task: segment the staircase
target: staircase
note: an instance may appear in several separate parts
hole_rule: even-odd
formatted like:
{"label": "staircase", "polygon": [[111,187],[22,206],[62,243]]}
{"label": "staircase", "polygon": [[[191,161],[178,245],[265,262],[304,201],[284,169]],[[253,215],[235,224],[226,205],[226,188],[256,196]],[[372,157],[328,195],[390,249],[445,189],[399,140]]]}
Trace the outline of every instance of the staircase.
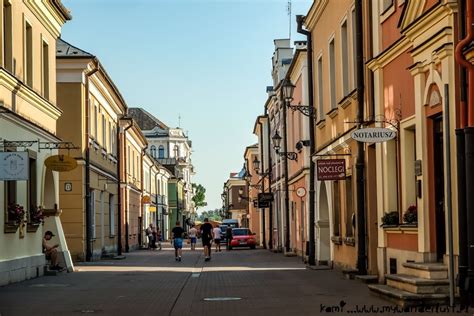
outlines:
{"label": "staircase", "polygon": [[406,274],[389,274],[385,276],[387,284],[374,284],[368,285],[371,293],[389,300],[402,307],[425,305],[447,304],[449,300],[449,284],[447,266],[440,263],[404,263],[403,266],[406,270]]}

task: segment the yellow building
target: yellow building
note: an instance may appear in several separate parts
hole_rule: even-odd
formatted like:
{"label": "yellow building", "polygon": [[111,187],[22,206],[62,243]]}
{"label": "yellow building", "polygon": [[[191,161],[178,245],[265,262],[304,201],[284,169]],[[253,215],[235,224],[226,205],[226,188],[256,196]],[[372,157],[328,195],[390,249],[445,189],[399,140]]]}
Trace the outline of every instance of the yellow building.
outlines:
{"label": "yellow building", "polygon": [[123,148],[124,154],[121,162],[123,172],[121,176],[122,181],[126,186],[122,189],[124,201],[122,200],[124,207],[124,236],[125,252],[139,248],[142,242],[143,214],[142,202],[143,192],[142,175],[143,165],[143,159],[148,144],[143,134],[135,121],[131,119],[129,124],[124,129],[124,144]]}
{"label": "yellow building", "polygon": [[[55,55],[56,41],[60,35],[62,25],[72,17],[59,1],[23,1],[3,0],[0,13],[2,29],[0,34],[3,45],[0,50],[0,101],[0,158],[2,162],[0,173],[0,204],[2,210],[0,214],[0,285],[16,282],[42,275],[44,270],[45,258],[42,252],[42,239],[44,230],[52,230],[56,236],[54,242],[60,243],[60,250],[64,253],[62,265],[66,264],[71,269],[68,251],[58,217],[60,205],[58,197],[58,174],[45,166],[44,162],[48,157],[57,153],[57,149],[45,150],[46,147],[55,148],[62,145],[56,133],[56,122],[62,113],[56,101],[56,66]],[[43,208],[46,215],[44,226],[35,221],[38,207]],[[20,212],[15,215],[10,206],[16,204],[24,208],[24,213]]]}
{"label": "yellow building", "polygon": [[61,218],[68,243],[74,260],[91,260],[117,252],[118,242],[118,216],[120,209],[118,185],[120,172],[118,162],[118,132],[119,120],[126,114],[127,106],[116,86],[96,57],[60,39],[57,45],[57,78],[58,100],[61,109],[64,113],[58,122],[58,135],[73,142],[81,148],[76,153],[80,166],[73,171],[60,174],[60,201],[63,205],[64,214]]}

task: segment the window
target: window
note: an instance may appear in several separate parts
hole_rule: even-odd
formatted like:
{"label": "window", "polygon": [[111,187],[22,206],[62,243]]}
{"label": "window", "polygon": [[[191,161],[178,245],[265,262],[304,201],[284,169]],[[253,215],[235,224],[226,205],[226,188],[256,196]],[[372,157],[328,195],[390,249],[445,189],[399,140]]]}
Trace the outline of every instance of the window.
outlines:
{"label": "window", "polygon": [[[17,202],[17,181],[5,181],[5,195],[6,199],[5,204],[5,209],[7,209],[9,205],[18,203]],[[12,220],[8,218],[8,212],[6,215],[7,222],[11,221]]]}
{"label": "window", "polygon": [[333,234],[335,236],[340,236],[340,211],[341,213],[340,206],[340,193],[339,182],[334,180],[333,185],[333,209],[334,213]]}
{"label": "window", "polygon": [[393,6],[393,0],[380,0],[381,4],[381,6],[382,14],[386,12],[389,8]]}
{"label": "window", "polygon": [[351,12],[352,32],[352,55],[353,63],[352,67],[353,71],[353,89],[355,89],[357,85],[357,75],[356,66],[357,62],[356,58],[357,54],[357,44],[356,37],[357,32],[356,23],[356,18],[355,9]]}
{"label": "window", "polygon": [[94,239],[96,238],[96,208],[95,191],[96,190],[92,189],[90,191],[90,203],[91,203],[90,207],[90,211],[91,229],[91,238]]}
{"label": "window", "polygon": [[349,93],[349,75],[348,73],[349,69],[349,65],[348,42],[348,34],[347,21],[344,21],[341,28],[341,45],[342,67],[342,83],[343,97],[347,96]]}
{"label": "window", "polygon": [[317,68],[318,74],[318,96],[319,116],[320,120],[324,119],[325,117],[324,107],[323,100],[323,64],[322,55],[318,60],[318,70]]}
{"label": "window", "polygon": [[116,127],[117,126],[113,125],[111,138],[112,144],[112,151],[114,155],[117,155],[117,142],[116,144],[117,136],[117,132]]}
{"label": "window", "polygon": [[105,115],[106,114],[102,113],[102,147],[106,149],[107,149],[107,143],[106,122]]}
{"label": "window", "polygon": [[348,176],[350,177],[346,177],[345,183],[346,187],[346,237],[351,237],[354,235],[353,230],[353,221],[354,215],[353,200],[353,193],[352,176]]}
{"label": "window", "polygon": [[127,151],[127,173],[130,174],[131,170],[131,158],[132,160],[130,153],[130,146],[128,146]]}
{"label": "window", "polygon": [[8,71],[13,72],[13,57],[12,53],[13,39],[12,29],[13,31],[12,22],[12,8],[10,3],[8,0],[4,0],[3,3],[3,45],[4,49],[3,56],[3,62],[4,66]]}
{"label": "window", "polygon": [[109,234],[110,236],[114,236],[115,234],[115,198],[113,194],[109,194]]}
{"label": "window", "polygon": [[32,36],[32,29],[31,25],[27,22],[25,22],[25,30],[24,37],[25,35],[24,44],[24,55],[25,59],[24,72],[25,81],[28,86],[32,87],[33,85],[33,67]]}
{"label": "window", "polygon": [[155,158],[157,157],[156,154],[156,146],[154,145],[152,145],[150,149],[151,156]]}
{"label": "window", "polygon": [[109,121],[108,126],[108,136],[109,134],[108,140],[109,138],[108,147],[108,152],[113,153],[114,135],[112,127],[112,123],[113,122]]}
{"label": "window", "polygon": [[43,85],[43,94],[44,98],[49,99],[49,82],[50,78],[49,71],[49,47],[47,43],[43,41],[42,46],[42,61],[43,75],[42,79]]}
{"label": "window", "polygon": [[164,159],[165,158],[164,151],[164,146],[162,145],[160,145],[158,151],[158,156],[160,159]]}
{"label": "window", "polygon": [[335,73],[335,48],[334,39],[330,41],[329,50],[329,68],[330,74],[329,72],[330,79],[329,77],[330,88],[331,108],[332,109],[336,108],[337,105],[336,100],[336,93],[335,80],[336,82]]}
{"label": "window", "polygon": [[98,137],[98,130],[99,110],[97,105],[95,105],[94,122],[94,137],[97,141]]}

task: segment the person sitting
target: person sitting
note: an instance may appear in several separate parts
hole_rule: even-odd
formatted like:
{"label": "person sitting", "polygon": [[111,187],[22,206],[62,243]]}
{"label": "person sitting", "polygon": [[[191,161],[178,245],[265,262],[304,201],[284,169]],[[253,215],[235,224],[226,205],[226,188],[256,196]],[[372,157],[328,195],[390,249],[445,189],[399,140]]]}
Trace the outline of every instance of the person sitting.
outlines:
{"label": "person sitting", "polygon": [[46,257],[46,259],[51,261],[50,269],[60,271],[64,269],[59,264],[58,250],[59,244],[56,244],[52,246],[49,245],[49,241],[55,236],[51,231],[46,231],[44,235],[43,242],[43,251]]}

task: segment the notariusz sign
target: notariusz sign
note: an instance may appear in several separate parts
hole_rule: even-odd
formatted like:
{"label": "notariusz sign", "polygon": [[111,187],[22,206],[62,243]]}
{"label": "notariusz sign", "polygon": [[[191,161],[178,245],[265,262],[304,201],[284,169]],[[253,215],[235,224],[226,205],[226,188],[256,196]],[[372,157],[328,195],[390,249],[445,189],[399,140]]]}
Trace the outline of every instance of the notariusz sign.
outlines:
{"label": "notariusz sign", "polygon": [[367,128],[359,129],[351,133],[351,137],[355,140],[361,142],[373,143],[384,142],[392,139],[396,137],[396,131],[386,128],[380,128],[374,127],[376,128]]}

